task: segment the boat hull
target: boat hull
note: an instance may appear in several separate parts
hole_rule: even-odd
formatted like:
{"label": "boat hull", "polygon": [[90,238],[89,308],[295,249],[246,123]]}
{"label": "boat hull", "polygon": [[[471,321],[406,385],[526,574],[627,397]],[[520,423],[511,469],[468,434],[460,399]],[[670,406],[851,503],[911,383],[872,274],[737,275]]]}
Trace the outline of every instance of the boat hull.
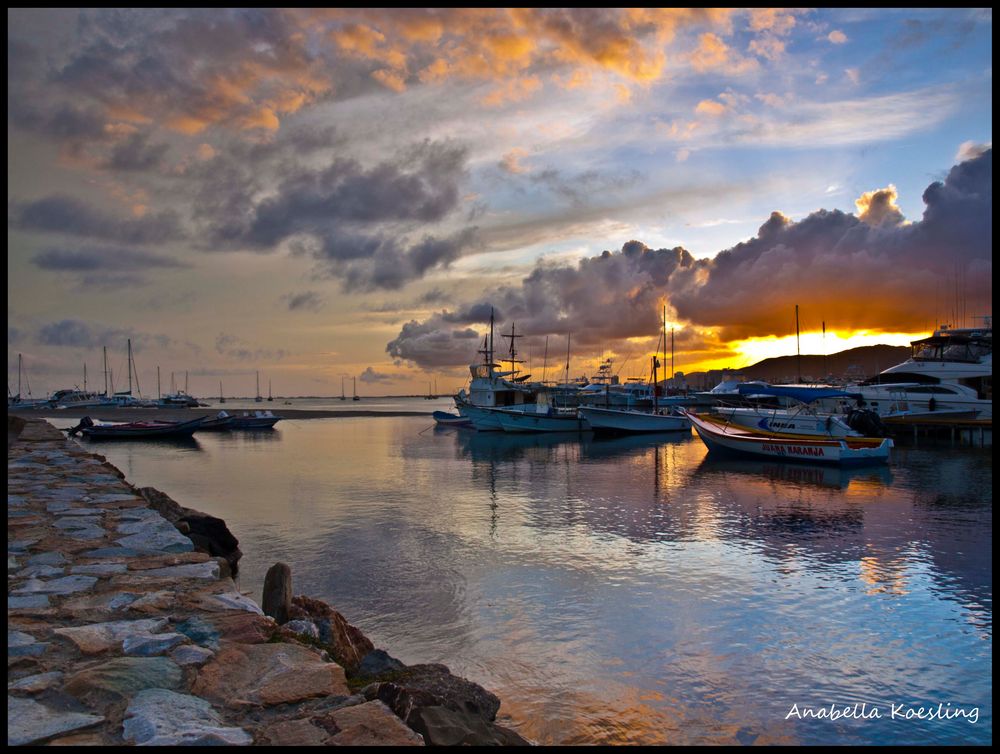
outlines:
{"label": "boat hull", "polygon": [[155,439],[173,437],[188,437],[198,430],[207,417],[200,417],[187,422],[135,422],[127,424],[109,425],[96,425],[81,428],[80,431],[83,436],[91,440]]}
{"label": "boat hull", "polygon": [[691,421],[685,417],[677,415],[663,415],[646,412],[581,406],[578,410],[581,417],[585,419],[594,431],[600,433],[649,433],[673,431],[691,431]]}
{"label": "boat hull", "polygon": [[578,432],[589,431],[590,427],[586,420],[576,415],[568,416],[563,416],[527,411],[510,411],[506,409],[494,409],[493,412],[504,432],[515,433],[548,432]]}
{"label": "boat hull", "polygon": [[893,443],[892,439],[882,438],[832,439],[814,439],[782,437],[774,434],[758,434],[742,428],[728,427],[686,411],[696,431],[710,452],[722,455],[736,455],[792,461],[849,465],[873,463],[887,463]]}
{"label": "boat hull", "polygon": [[467,427],[472,426],[472,420],[466,417],[456,415],[441,411],[434,411],[432,416],[437,424],[443,426],[448,426]]}

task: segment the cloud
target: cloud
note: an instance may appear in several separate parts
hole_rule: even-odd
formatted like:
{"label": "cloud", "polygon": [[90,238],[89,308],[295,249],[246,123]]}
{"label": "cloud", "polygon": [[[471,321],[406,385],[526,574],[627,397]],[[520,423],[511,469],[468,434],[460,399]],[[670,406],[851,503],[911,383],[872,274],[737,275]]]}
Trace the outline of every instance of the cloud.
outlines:
{"label": "cloud", "polygon": [[283,359],[289,353],[283,349],[274,350],[260,348],[254,349],[246,340],[234,335],[221,333],[216,337],[215,349],[221,356],[243,362],[265,362]]}
{"label": "cloud", "polygon": [[142,333],[129,329],[108,327],[89,323],[76,319],[66,319],[47,324],[40,327],[35,336],[36,341],[43,345],[61,347],[90,348],[102,346],[112,343],[120,343],[131,338],[133,350],[140,351],[150,347],[163,349],[171,347],[175,341],[167,335]]}
{"label": "cloud", "polygon": [[135,218],[124,218],[101,211],[68,196],[53,195],[33,202],[15,203],[12,208],[14,225],[24,230],[60,233],[73,236],[80,236],[133,244],[160,243],[179,239],[184,236],[177,215],[170,210]]}
{"label": "cloud", "polygon": [[321,309],[324,302],[321,295],[313,291],[304,291],[299,293],[290,293],[282,296],[281,300],[285,302],[290,311],[306,310],[311,311],[317,311]]}
{"label": "cloud", "polygon": [[920,332],[935,315],[934,302],[945,305],[942,290],[949,290],[957,274],[964,280],[982,280],[990,276],[992,251],[992,164],[991,149],[952,168],[944,181],[931,184],[924,192],[925,211],[921,220],[903,224],[894,187],[866,193],[858,202],[859,216],[836,211],[819,210],[795,223],[775,211],[754,238],[723,251],[706,264],[702,276],[684,287],[671,286],[669,298],[681,318],[699,325],[719,328],[723,340],[794,333],[793,307],[800,303],[833,328]]}
{"label": "cloud", "polygon": [[992,270],[992,164],[991,149],[953,167],[944,181],[931,184],[923,194],[926,207],[922,219],[906,224],[897,205],[894,186],[865,193],[857,202],[859,215],[821,209],[796,222],[776,210],[752,238],[707,259],[696,260],[683,248],[653,250],[638,241],[628,241],[620,251],[606,251],[573,265],[540,263],[516,285],[500,286],[465,304],[405,323],[386,349],[391,356],[428,369],[473,364],[491,307],[505,330],[512,321],[537,354],[545,335],[563,336],[572,332],[574,348],[594,353],[629,338],[655,338],[664,303],[675,320],[687,323],[685,338],[707,352],[721,353],[727,340],[786,335],[795,332],[794,309],[798,303],[816,323],[823,319],[831,329],[897,332],[921,331],[935,315],[934,304],[955,280],[988,280]]}
{"label": "cloud", "polygon": [[393,382],[397,380],[396,376],[391,374],[378,372],[374,370],[372,366],[368,366],[357,379],[363,382],[373,384]]}
{"label": "cloud", "polygon": [[848,40],[847,36],[842,31],[836,30],[832,30],[827,36],[828,41],[834,44],[845,44]]}
{"label": "cloud", "polygon": [[40,268],[48,270],[72,272],[120,271],[141,271],[153,269],[173,269],[186,268],[191,266],[173,258],[143,251],[121,248],[101,247],[103,248],[51,248],[33,257],[32,262]]}

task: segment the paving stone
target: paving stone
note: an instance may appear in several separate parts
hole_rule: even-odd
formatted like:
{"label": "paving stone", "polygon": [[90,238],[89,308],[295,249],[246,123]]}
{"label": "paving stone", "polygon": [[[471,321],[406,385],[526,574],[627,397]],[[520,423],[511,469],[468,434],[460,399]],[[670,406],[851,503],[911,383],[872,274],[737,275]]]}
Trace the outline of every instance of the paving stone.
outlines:
{"label": "paving stone", "polygon": [[151,532],[143,532],[134,534],[115,540],[119,546],[147,553],[172,552],[184,552],[193,550],[194,546],[192,541],[172,526],[169,531],[158,529]]}
{"label": "paving stone", "polygon": [[56,566],[65,564],[68,562],[65,556],[59,552],[47,552],[29,557],[27,561],[28,565],[51,565]]}
{"label": "paving stone", "polygon": [[142,656],[153,656],[165,654],[179,644],[189,641],[187,636],[177,633],[165,633],[147,636],[131,636],[124,639],[122,646],[125,655]]}
{"label": "paving stone", "polygon": [[147,689],[136,694],[126,709],[123,738],[138,745],[155,746],[248,745],[253,742],[252,736],[241,728],[227,727],[209,703],[196,697],[161,689]]}
{"label": "paving stone", "polygon": [[55,671],[44,673],[31,675],[12,682],[8,684],[8,692],[16,691],[27,693],[37,693],[57,685],[61,682],[64,676],[62,672]]}
{"label": "paving stone", "polygon": [[198,563],[143,570],[130,570],[127,576],[116,577],[112,583],[119,585],[136,582],[158,580],[193,579],[215,581],[219,580],[221,573],[219,564],[215,560],[202,563]]}
{"label": "paving stone", "polygon": [[114,698],[115,699],[130,698],[143,689],[152,688],[178,689],[183,681],[182,671],[178,665],[168,658],[162,657],[119,657],[77,672],[68,678],[63,687],[64,691],[82,700]]}
{"label": "paving stone", "polygon": [[170,656],[173,661],[182,666],[195,666],[204,664],[213,657],[215,653],[209,648],[193,645],[183,645],[178,647],[172,652]]}
{"label": "paving stone", "polygon": [[31,577],[42,578],[50,578],[65,575],[65,568],[39,564],[35,565],[30,565],[16,573],[14,577],[21,578],[27,578]]}
{"label": "paving stone", "polygon": [[127,638],[137,636],[148,636],[161,630],[169,621],[165,618],[130,620],[92,624],[81,626],[55,629],[54,633],[70,640],[85,654],[96,654],[118,646]]}
{"label": "paving stone", "polygon": [[252,599],[244,595],[237,592],[227,592],[219,594],[206,595],[201,598],[201,607],[212,610],[240,610],[260,615],[264,614],[260,606]]}
{"label": "paving stone", "polygon": [[94,564],[74,566],[70,569],[72,574],[81,574],[103,576],[108,576],[127,572],[127,565],[115,563],[106,563],[104,564]]}
{"label": "paving stone", "polygon": [[30,579],[20,587],[14,590],[14,594],[43,594],[62,595],[74,593],[90,589],[97,581],[96,577],[81,575],[74,575],[45,581],[38,579]]}
{"label": "paving stone", "polygon": [[8,610],[20,610],[40,608],[47,608],[50,606],[49,597],[46,595],[28,595],[26,596],[8,596]]}
{"label": "paving stone", "polygon": [[9,746],[23,745],[40,742],[66,732],[89,727],[103,722],[105,718],[101,716],[74,712],[64,712],[53,710],[31,699],[8,696],[8,726],[7,741]]}

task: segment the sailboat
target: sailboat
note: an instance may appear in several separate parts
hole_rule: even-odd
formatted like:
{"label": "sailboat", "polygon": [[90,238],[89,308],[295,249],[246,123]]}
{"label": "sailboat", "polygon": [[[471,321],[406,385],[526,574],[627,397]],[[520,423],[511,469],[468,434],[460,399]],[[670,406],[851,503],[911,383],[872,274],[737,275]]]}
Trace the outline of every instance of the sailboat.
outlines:
{"label": "sailboat", "polygon": [[356,377],[354,377],[353,380],[353,399],[351,400],[357,401],[361,400],[360,399],[356,391]]}
{"label": "sailboat", "polygon": [[344,390],[344,378],[342,374],[342,393],[339,399],[343,401],[347,399],[346,398]]}
{"label": "sailboat", "polygon": [[424,399],[431,400],[435,399],[435,396],[432,394],[431,389],[431,384],[429,381],[428,386],[428,395],[424,397],[426,398]]}
{"label": "sailboat", "polygon": [[[27,378],[27,371],[23,369],[23,361],[22,354],[18,354],[18,391],[16,395],[10,395],[10,389],[8,386],[8,407],[21,408],[32,408],[45,406],[49,405],[49,401],[45,399],[32,399],[30,385]],[[22,372],[23,372],[27,388],[28,398],[23,399],[21,386],[22,380]]]}
{"label": "sailboat", "polygon": [[259,380],[259,370],[256,374],[257,383],[256,381],[256,393],[255,402],[262,402],[262,396],[260,395]]}
{"label": "sailboat", "polygon": [[269,393],[267,399],[268,403],[269,402],[273,401],[273,399],[271,391],[271,381],[269,378]]}
{"label": "sailboat", "polygon": [[225,398],[223,392],[222,383],[220,379],[220,396],[219,403],[226,403]]}

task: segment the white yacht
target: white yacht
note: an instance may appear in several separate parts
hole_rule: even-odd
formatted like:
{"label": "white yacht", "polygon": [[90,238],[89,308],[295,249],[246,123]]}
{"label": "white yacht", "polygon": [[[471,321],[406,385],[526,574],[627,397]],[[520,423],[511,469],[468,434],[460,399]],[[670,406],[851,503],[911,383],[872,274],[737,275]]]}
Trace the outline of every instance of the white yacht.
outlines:
{"label": "white yacht", "polygon": [[950,328],[944,325],[928,337],[911,343],[912,354],[909,359],[885,370],[876,377],[851,390],[860,392],[868,407],[883,415],[910,415],[935,412],[939,415],[965,416],[983,419],[992,419],[992,334],[991,317],[985,317],[983,328]]}

